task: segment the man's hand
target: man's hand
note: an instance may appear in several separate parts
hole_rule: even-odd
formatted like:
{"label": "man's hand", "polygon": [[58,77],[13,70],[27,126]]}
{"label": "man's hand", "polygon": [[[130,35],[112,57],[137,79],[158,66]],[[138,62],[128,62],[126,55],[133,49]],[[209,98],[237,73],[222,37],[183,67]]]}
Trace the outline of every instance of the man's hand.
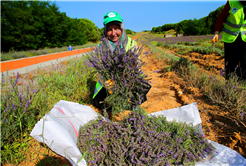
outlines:
{"label": "man's hand", "polygon": [[212,40],[213,44],[214,43],[218,42],[219,38],[218,32],[216,32]]}
{"label": "man's hand", "polygon": [[105,81],[105,88],[110,91],[109,92],[111,95],[112,91],[113,90],[111,90],[114,85],[114,81],[112,79],[108,79],[110,80]]}

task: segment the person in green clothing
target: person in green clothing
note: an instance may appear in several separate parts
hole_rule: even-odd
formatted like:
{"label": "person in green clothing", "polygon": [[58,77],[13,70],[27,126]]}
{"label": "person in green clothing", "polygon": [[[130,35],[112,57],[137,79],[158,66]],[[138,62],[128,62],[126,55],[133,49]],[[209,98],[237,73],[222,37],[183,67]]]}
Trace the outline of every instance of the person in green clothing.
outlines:
{"label": "person in green clothing", "polygon": [[217,42],[219,37],[219,33],[222,32],[222,40],[224,43],[225,68],[225,77],[228,81],[233,72],[242,80],[246,80],[246,1],[238,0],[240,1],[234,0],[227,0],[227,2],[224,7],[221,13],[220,13],[215,26],[215,34],[213,40],[215,42]]}
{"label": "person in green clothing", "polygon": [[[129,37],[127,35],[124,28],[123,21],[122,17],[116,12],[111,11],[104,15],[104,19],[103,23],[104,25],[103,38],[99,46],[99,48],[102,44],[108,48],[106,49],[114,50],[116,44],[121,44],[122,47],[124,47],[126,52],[130,49],[135,47],[137,48],[138,47],[135,41]],[[107,96],[108,92],[110,95],[110,89],[113,87],[114,83],[112,80],[105,80],[102,76],[98,74],[99,80],[96,85],[94,92],[93,99],[95,106],[100,109],[104,109],[104,104],[103,102]]]}

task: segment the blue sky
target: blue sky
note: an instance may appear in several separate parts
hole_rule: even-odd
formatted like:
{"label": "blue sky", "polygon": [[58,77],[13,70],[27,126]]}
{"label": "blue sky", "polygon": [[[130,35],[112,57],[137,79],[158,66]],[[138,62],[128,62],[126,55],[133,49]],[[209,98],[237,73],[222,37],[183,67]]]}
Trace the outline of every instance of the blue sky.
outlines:
{"label": "blue sky", "polygon": [[199,19],[208,15],[212,11],[225,4],[227,0],[208,1],[197,1],[193,0],[187,1],[182,0],[176,1],[112,1],[65,1],[57,0],[59,1],[52,1],[58,5],[60,12],[65,12],[68,17],[73,18],[86,18],[92,21],[99,28],[103,28],[103,17],[106,13],[110,11],[114,11],[119,13],[123,19],[125,29],[130,29],[137,32],[140,32],[144,30],[150,30],[154,27],[162,26],[162,25],[170,23],[177,23],[183,20],[188,19]]}

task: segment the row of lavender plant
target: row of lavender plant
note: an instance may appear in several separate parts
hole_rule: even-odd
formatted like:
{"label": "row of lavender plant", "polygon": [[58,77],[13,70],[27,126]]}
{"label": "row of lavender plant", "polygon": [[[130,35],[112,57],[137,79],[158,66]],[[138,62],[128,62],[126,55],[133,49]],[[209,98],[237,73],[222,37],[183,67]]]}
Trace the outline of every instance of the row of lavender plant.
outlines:
{"label": "row of lavender plant", "polygon": [[72,59],[69,61],[59,64],[55,64],[46,71],[40,69],[39,74],[33,77],[29,82],[21,80],[23,76],[17,73],[16,77],[2,77],[1,90],[2,94],[1,95],[1,163],[5,164],[8,163],[15,165],[25,159],[23,152],[26,149],[30,148],[27,142],[30,138],[29,134],[37,121],[43,117],[59,100],[63,100],[72,101],[83,104],[92,104],[91,95],[93,92],[96,81],[96,76],[92,74],[93,70],[84,64],[84,57],[79,59]]}
{"label": "row of lavender plant", "polygon": [[[176,44],[178,42],[197,42],[208,41],[212,41],[213,36],[211,35],[205,36],[207,35],[203,36],[186,36],[174,37],[164,38],[163,35],[159,36],[161,35],[154,36],[156,35],[147,35],[143,37],[147,39],[147,41],[151,42],[152,41],[165,42],[167,44]],[[219,36],[219,39],[223,38],[221,37],[223,36]]]}
{"label": "row of lavender plant", "polygon": [[218,48],[207,47],[193,46],[188,46],[176,44],[172,44],[172,45],[164,43],[159,42],[158,41],[157,46],[162,47],[168,48],[171,49],[177,49],[180,51],[176,52],[182,55],[187,54],[185,53],[196,52],[202,54],[210,54],[214,53],[219,55],[222,56],[223,56],[224,52]]}
{"label": "row of lavender plant", "polygon": [[[212,46],[212,40],[213,36],[212,35],[202,36],[186,36],[174,37],[164,38],[163,35],[156,35],[150,34],[146,34],[144,35],[145,41],[151,42],[155,42],[164,43],[167,45],[171,45],[176,44],[189,46],[194,45],[207,48],[211,48]],[[223,51],[224,47],[223,43],[221,40],[222,36],[220,34],[219,38],[219,42],[215,43],[214,45],[214,49],[219,49]]]}
{"label": "row of lavender plant", "polygon": [[[230,116],[235,118],[239,121],[246,122],[246,97],[245,99],[246,93],[246,81],[240,80],[233,72],[230,77],[228,82],[223,79],[225,72],[222,70],[220,70],[220,76],[206,74],[201,70],[195,66],[185,58],[179,58],[174,55],[164,52],[159,51],[159,55],[158,59],[162,61],[166,61],[170,65],[168,69],[174,71],[175,71],[181,75],[186,79],[190,86],[198,87],[202,92],[216,104],[221,106],[225,111],[229,113]],[[151,45],[146,45],[151,49],[154,47]],[[168,47],[174,47],[171,43]],[[180,47],[179,44],[175,46]],[[183,51],[186,52],[185,48]]]}
{"label": "row of lavender plant", "polygon": [[212,145],[208,143],[204,136],[199,133],[192,125],[175,121],[169,122],[162,116],[149,116],[139,108],[138,112],[131,112],[131,114],[118,123],[107,122],[100,118],[92,121],[80,128],[77,145],[82,154],[84,154],[86,162],[89,166],[96,165],[108,165],[106,166],[117,165],[127,166],[134,165],[162,166],[165,165],[190,165],[205,158],[215,150]]}

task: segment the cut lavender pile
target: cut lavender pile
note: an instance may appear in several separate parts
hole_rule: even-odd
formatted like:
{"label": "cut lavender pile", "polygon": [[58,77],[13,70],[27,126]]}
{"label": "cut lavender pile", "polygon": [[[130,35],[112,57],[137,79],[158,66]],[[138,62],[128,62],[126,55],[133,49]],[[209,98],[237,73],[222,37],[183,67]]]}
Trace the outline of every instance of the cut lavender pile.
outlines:
{"label": "cut lavender pile", "polygon": [[120,44],[116,44],[114,51],[111,51],[108,46],[102,45],[96,48],[95,48],[94,52],[88,57],[88,64],[96,69],[97,72],[101,75],[104,80],[113,80],[114,84],[113,88],[107,91],[112,92],[104,101],[105,106],[112,108],[113,113],[119,113],[125,110],[131,110],[134,105],[134,107],[141,104],[144,100],[144,92],[149,90],[150,86],[145,79],[147,77],[143,75],[141,68],[144,63],[139,59],[139,57],[142,51],[143,47],[133,48],[126,52],[124,48]]}
{"label": "cut lavender pile", "polygon": [[77,146],[83,155],[89,166],[100,165],[104,166],[119,165],[125,166],[136,165],[151,166],[177,165],[181,164],[188,165],[192,164],[205,158],[205,155],[209,155],[213,150],[213,146],[206,141],[206,138],[197,132],[195,128],[188,124],[183,123],[171,122],[166,121],[165,117],[161,116],[152,116],[142,113],[133,113],[118,123],[106,122],[101,118],[91,121],[80,129],[78,139]]}

